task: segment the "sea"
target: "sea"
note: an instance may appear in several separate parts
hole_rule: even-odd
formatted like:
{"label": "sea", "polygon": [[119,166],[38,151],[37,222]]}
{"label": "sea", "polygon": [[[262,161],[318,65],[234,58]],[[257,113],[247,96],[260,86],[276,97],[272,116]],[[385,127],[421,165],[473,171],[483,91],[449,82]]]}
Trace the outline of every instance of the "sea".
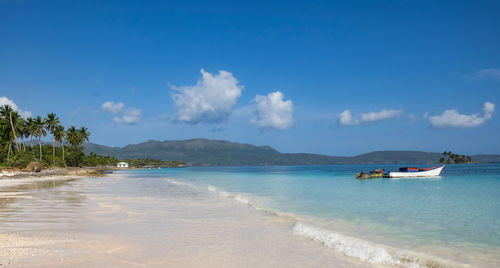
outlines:
{"label": "sea", "polygon": [[291,232],[295,235],[314,240],[333,250],[365,262],[411,267],[467,266],[500,267],[500,164],[454,164],[445,167],[440,177],[428,178],[355,180],[355,173],[381,168],[388,170],[397,170],[402,165],[353,165],[234,167],[194,167],[179,169],[161,169],[125,171],[124,173],[151,178],[171,178],[170,182],[200,188],[259,210],[281,217],[292,218],[295,222]]}

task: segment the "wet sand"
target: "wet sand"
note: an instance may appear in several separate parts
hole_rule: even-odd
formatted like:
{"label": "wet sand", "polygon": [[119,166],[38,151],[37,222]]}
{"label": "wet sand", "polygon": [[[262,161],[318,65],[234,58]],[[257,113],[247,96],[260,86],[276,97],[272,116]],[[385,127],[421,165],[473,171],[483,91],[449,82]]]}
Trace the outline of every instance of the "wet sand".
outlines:
{"label": "wet sand", "polygon": [[0,168],[0,179],[9,178],[17,178],[42,177],[67,176],[102,176],[106,169],[102,168],[96,168],[88,167],[84,168],[72,167],[65,168],[54,168],[44,169],[39,172],[27,172],[17,168]]}
{"label": "wet sand", "polygon": [[292,234],[293,220],[267,214],[205,190],[190,186],[174,184],[167,179],[155,178],[137,178],[115,174],[98,178],[76,177],[55,177],[19,179],[15,182],[0,183],[0,264],[12,267],[375,267],[337,253],[317,242]]}

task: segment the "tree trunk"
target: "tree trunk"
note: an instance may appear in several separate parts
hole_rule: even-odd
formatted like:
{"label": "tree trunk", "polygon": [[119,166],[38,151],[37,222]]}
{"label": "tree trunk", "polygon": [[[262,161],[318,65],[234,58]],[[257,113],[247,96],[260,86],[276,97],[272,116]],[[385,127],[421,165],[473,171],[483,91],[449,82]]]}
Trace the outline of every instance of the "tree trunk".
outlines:
{"label": "tree trunk", "polygon": [[62,152],[62,159],[65,167],[67,167],[66,163],[65,162],[65,154],[63,142],[61,140]]}
{"label": "tree trunk", "polygon": [[8,149],[7,161],[9,161],[10,157],[11,146],[11,142],[9,140]]}
{"label": "tree trunk", "polygon": [[53,139],[53,166],[55,166],[55,136]]}
{"label": "tree trunk", "polygon": [[12,112],[9,113],[10,121],[10,122],[12,130],[14,137],[14,141],[16,144],[16,148],[18,151],[18,152],[20,151],[19,147],[17,143],[17,139],[16,135],[15,130],[12,119]]}
{"label": "tree trunk", "polygon": [[39,143],[40,155],[39,160],[41,165],[42,159],[42,147],[41,140],[39,137]]}

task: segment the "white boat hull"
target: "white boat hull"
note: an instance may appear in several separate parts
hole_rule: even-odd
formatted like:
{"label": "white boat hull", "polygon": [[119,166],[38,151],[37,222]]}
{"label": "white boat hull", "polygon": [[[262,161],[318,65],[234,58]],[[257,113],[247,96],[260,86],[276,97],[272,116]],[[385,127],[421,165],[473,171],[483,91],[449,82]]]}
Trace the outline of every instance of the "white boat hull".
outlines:
{"label": "white boat hull", "polygon": [[432,177],[439,176],[444,166],[442,166],[437,168],[429,170],[424,171],[412,172],[389,172],[389,177],[392,178],[398,178],[417,177]]}

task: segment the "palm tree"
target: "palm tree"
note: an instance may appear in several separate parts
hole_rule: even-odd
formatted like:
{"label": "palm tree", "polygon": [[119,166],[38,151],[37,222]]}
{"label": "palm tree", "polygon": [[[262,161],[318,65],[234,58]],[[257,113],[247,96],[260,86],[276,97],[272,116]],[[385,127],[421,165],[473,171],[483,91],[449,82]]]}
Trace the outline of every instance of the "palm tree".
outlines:
{"label": "palm tree", "polygon": [[11,126],[9,122],[9,120],[6,115],[10,113],[8,110],[11,107],[7,106],[3,106],[1,107],[0,108],[0,131],[1,129],[0,136],[1,134],[0,139],[2,146],[6,146],[1,149],[5,149],[7,152],[7,160],[9,160],[12,142],[12,135]]}
{"label": "palm tree", "polygon": [[91,133],[88,130],[88,128],[82,126],[78,131],[80,132],[81,138],[80,136],[81,140],[81,144],[83,144],[86,140],[87,142],[89,141],[89,137]]}
{"label": "palm tree", "polygon": [[8,151],[8,155],[7,159],[11,158],[10,157],[10,153],[12,144],[13,141],[15,143],[17,151],[19,152],[21,148],[17,141],[17,133],[21,133],[21,138],[25,123],[24,119],[20,116],[18,112],[13,110],[9,105],[5,105],[0,108],[0,115],[7,123],[4,127],[5,134],[7,138],[9,146]]}
{"label": "palm tree", "polygon": [[62,150],[62,160],[65,166],[66,166],[65,158],[64,143],[64,139],[65,135],[64,126],[60,125],[58,125],[55,129],[53,133],[54,139],[55,141],[60,142]]}
{"label": "palm tree", "polygon": [[60,123],[59,118],[55,116],[57,115],[54,113],[50,113],[46,116],[48,117],[44,119],[44,124],[46,128],[53,136],[53,164],[55,167],[55,141],[54,132],[56,128]]}
{"label": "palm tree", "polygon": [[[27,118],[24,123],[22,133],[22,138],[26,139],[31,136],[30,131],[30,121],[32,121],[32,118]],[[23,150],[26,151],[26,146],[24,142],[23,143]]]}
{"label": "palm tree", "polygon": [[36,135],[35,131],[36,127],[35,126],[35,120],[32,118],[28,118],[27,121],[27,130],[30,137],[30,143],[33,150],[33,137]]}
{"label": "palm tree", "polygon": [[11,124],[14,126],[13,131],[13,135],[17,138],[18,136],[21,140],[21,143],[18,143],[16,139],[16,143],[18,151],[18,152],[21,150],[24,142],[23,139],[24,137],[25,121],[19,114],[18,112],[12,112],[10,118],[11,116]]}
{"label": "palm tree", "polygon": [[[16,137],[14,127],[12,120],[12,112],[14,112],[11,106],[7,105],[3,105],[5,106],[0,107],[0,115],[8,121],[10,122],[10,129],[7,129],[8,133],[8,140],[9,146],[8,151],[8,155],[7,159],[9,159],[11,148],[12,142],[13,140],[16,144],[16,148],[18,149],[18,147],[16,141],[17,140]],[[11,132],[13,136],[10,136]]]}
{"label": "palm tree", "polygon": [[77,130],[75,126],[71,126],[66,132],[66,140],[73,146],[78,146],[82,144],[86,141],[89,141],[89,137],[91,133],[87,130],[89,129],[83,126],[78,129]]}
{"label": "palm tree", "polygon": [[77,130],[75,126],[71,126],[66,132],[65,137],[66,135],[66,139],[72,146],[76,146],[80,144],[81,136],[81,135],[80,131]]}
{"label": "palm tree", "polygon": [[46,131],[44,122],[40,116],[38,116],[34,119],[33,128],[33,133],[34,131],[36,138],[37,136],[39,141],[40,157],[40,163],[42,159],[42,149],[41,138],[42,136],[46,136],[47,132]]}

